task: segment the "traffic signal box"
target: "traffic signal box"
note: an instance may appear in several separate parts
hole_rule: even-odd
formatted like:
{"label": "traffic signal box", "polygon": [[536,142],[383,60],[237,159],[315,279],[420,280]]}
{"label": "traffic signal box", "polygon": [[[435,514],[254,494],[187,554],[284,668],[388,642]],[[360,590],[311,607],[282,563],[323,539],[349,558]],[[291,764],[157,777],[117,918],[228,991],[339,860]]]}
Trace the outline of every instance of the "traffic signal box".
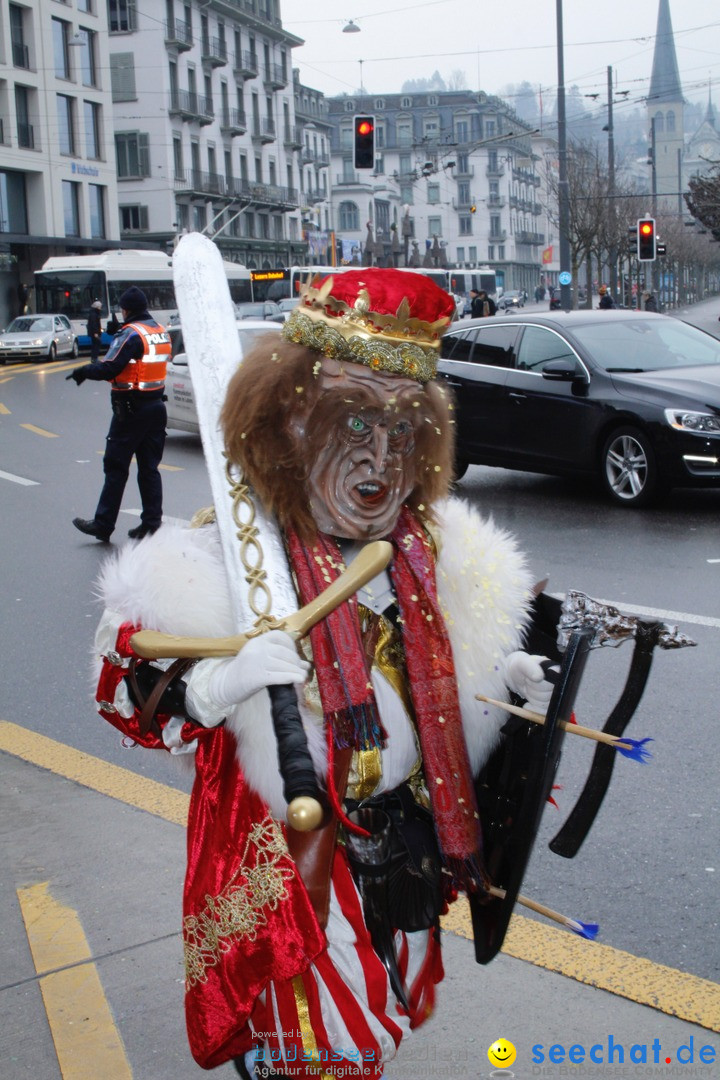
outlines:
{"label": "traffic signal box", "polygon": [[638,254],[637,256],[639,261],[654,261],[656,258],[656,241],[655,220],[652,218],[642,218],[637,220],[637,242]]}
{"label": "traffic signal box", "polygon": [[636,257],[638,252],[638,228],[636,223],[636,225],[628,227],[628,251],[630,256]]}
{"label": "traffic signal box", "polygon": [[374,169],[374,137],[375,125],[374,116],[356,115],[354,119],[354,168],[359,169]]}

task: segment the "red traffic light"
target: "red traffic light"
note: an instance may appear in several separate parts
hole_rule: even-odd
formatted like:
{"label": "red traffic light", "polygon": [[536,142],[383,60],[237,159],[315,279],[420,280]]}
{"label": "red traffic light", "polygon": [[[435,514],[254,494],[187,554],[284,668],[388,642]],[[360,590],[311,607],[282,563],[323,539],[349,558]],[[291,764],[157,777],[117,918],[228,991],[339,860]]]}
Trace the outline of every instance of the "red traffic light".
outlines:
{"label": "red traffic light", "polygon": [[357,127],[357,131],[359,135],[366,136],[370,135],[373,131],[373,125],[371,121],[366,119],[359,122]]}
{"label": "red traffic light", "polygon": [[649,221],[645,221],[640,224],[640,231],[642,235],[647,236],[652,235],[653,229],[653,225]]}
{"label": "red traffic light", "polygon": [[359,115],[354,117],[354,165],[356,169],[373,169],[375,164],[374,145],[374,115]]}
{"label": "red traffic light", "polygon": [[656,257],[656,224],[654,218],[642,218],[637,220],[637,235],[638,257],[639,261],[653,261]]}

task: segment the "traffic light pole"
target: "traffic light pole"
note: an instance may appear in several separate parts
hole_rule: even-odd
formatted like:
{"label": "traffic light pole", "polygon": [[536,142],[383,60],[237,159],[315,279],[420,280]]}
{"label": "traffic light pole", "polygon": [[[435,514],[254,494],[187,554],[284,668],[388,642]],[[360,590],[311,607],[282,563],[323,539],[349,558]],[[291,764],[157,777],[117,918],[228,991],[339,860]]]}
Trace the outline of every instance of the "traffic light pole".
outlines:
{"label": "traffic light pole", "polygon": [[557,113],[558,119],[558,157],[559,175],[558,182],[560,271],[569,284],[561,284],[561,308],[567,312],[572,308],[570,283],[569,204],[569,188],[567,170],[566,116],[565,101],[563,19],[562,0],[556,0],[557,65],[558,71]]}

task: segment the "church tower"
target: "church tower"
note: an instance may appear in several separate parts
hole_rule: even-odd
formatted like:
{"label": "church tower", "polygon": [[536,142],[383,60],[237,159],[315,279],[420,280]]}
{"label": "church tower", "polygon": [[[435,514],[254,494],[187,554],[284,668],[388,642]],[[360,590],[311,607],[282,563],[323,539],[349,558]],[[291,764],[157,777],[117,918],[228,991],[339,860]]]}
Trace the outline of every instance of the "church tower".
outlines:
{"label": "church tower", "polygon": [[649,93],[647,100],[649,128],[649,145],[652,145],[652,130],[654,126],[656,186],[659,208],[676,209],[678,204],[677,192],[682,189],[684,141],[684,102],[678,69],[669,4],[669,0],[660,0],[659,5],[655,47]]}

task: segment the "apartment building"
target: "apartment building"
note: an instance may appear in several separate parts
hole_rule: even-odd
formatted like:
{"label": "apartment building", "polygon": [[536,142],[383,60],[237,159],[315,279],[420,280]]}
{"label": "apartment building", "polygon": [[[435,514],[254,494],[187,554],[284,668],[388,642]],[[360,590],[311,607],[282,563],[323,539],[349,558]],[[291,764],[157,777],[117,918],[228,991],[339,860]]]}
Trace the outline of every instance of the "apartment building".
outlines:
{"label": "apartment building", "polygon": [[108,11],[104,0],[25,0],[0,6],[0,326],[4,326],[33,297],[24,295],[23,286],[32,286],[32,274],[49,255],[103,249],[118,243],[119,237],[108,47]]}
{"label": "apartment building", "polygon": [[[338,247],[343,259],[362,258],[367,242],[372,238],[374,262],[387,262],[395,254],[401,264],[406,259],[468,269],[490,264],[506,288],[534,289],[539,277],[541,254],[547,238],[538,226],[543,211],[538,195],[541,182],[530,129],[502,99],[481,92],[451,91],[426,93],[346,96],[328,99],[332,136],[332,188]],[[353,116],[367,113],[375,117],[375,167],[370,172],[353,168]]]}
{"label": "apartment building", "polygon": [[291,51],[302,40],[283,30],[277,0],[109,0],[110,57],[114,114],[120,232],[124,241],[137,239],[163,249],[186,231],[203,231],[217,241],[225,258],[262,270],[299,262],[305,257],[301,220],[301,131],[296,121]]}

